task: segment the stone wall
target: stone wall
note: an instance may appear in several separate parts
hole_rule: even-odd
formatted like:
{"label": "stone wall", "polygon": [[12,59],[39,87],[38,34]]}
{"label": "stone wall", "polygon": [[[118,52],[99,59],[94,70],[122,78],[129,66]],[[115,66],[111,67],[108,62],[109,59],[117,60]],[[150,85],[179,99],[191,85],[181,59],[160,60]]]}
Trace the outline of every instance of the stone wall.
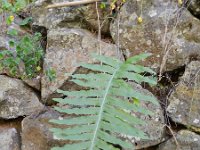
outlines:
{"label": "stone wall", "polygon": [[[56,145],[63,145],[66,141],[62,142],[54,139],[52,134],[48,129],[54,126],[48,122],[48,120],[57,118],[62,115],[52,109],[55,104],[50,100],[54,97],[62,97],[56,93],[56,89],[71,90],[80,88],[70,82],[65,73],[85,72],[89,71],[77,66],[80,62],[95,63],[95,61],[90,57],[90,53],[99,51],[100,46],[102,54],[108,56],[118,57],[117,46],[118,39],[121,53],[123,54],[122,60],[143,52],[152,52],[152,57],[141,63],[152,68],[159,74],[164,75],[156,87],[151,88],[145,85],[141,86],[133,83],[134,90],[140,90],[146,93],[157,96],[160,106],[153,106],[147,103],[142,103],[143,106],[155,112],[152,116],[137,115],[146,121],[145,125],[138,127],[150,136],[151,140],[142,140],[132,137],[121,136],[123,138],[132,142],[136,149],[155,150],[175,150],[178,148],[181,150],[196,150],[200,149],[200,49],[200,24],[199,15],[200,5],[198,0],[192,0],[191,4],[186,3],[181,6],[174,0],[144,0],[143,2],[134,0],[127,0],[116,15],[112,15],[109,9],[99,9],[102,34],[102,40],[97,39],[98,23],[95,7],[95,3],[82,6],[47,9],[45,7],[50,4],[58,2],[55,0],[38,0],[26,8],[19,16],[31,16],[33,19],[33,27],[38,31],[43,30],[47,30],[47,35],[43,35],[47,40],[43,65],[43,73],[32,79],[26,79],[22,80],[10,77],[8,73],[0,72],[0,150],[47,150]],[[7,48],[10,37],[0,32],[0,50]],[[18,23],[21,18],[16,15],[16,21],[12,24],[12,28],[20,29],[20,33],[19,38],[28,32],[19,26]],[[49,81],[45,73],[48,68],[53,68],[56,72],[56,77],[54,81]],[[137,21],[138,17],[142,17],[142,24]],[[177,69],[182,67],[182,75]],[[175,75],[176,80],[172,79]]]}

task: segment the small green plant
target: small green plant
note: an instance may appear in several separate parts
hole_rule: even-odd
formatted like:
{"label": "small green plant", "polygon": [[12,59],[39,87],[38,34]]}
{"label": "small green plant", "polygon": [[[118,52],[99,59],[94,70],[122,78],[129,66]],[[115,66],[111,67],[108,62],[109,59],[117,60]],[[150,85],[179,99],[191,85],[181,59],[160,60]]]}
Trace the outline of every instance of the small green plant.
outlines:
{"label": "small green plant", "polygon": [[123,148],[128,149],[133,149],[133,145],[127,141],[123,141],[119,136],[120,134],[138,137],[142,139],[148,139],[148,136],[142,131],[136,128],[135,125],[140,125],[146,123],[130,113],[132,111],[144,114],[152,114],[152,112],[140,106],[139,101],[146,101],[151,102],[154,104],[158,104],[156,98],[134,90],[128,81],[133,81],[139,84],[146,82],[152,85],[156,85],[156,81],[149,77],[140,75],[142,73],[147,72],[155,75],[156,73],[150,69],[136,64],[137,62],[147,58],[150,54],[141,54],[128,59],[124,62],[116,59],[99,55],[93,55],[95,59],[96,59],[104,64],[82,64],[80,66],[98,73],[80,74],[69,75],[72,77],[72,81],[80,86],[88,88],[87,90],[73,91],[66,91],[58,90],[58,93],[62,93],[67,97],[63,98],[56,98],[52,100],[68,106],[66,109],[63,107],[54,107],[57,111],[68,114],[71,117],[54,120],[50,120],[50,122],[60,125],[67,125],[67,128],[52,128],[51,131],[53,132],[56,139],[67,140],[72,141],[62,147],[55,147],[51,149],[54,150],[106,150],[118,150],[114,145],[119,145]]}
{"label": "small green plant", "polygon": [[113,10],[119,10],[122,5],[127,1],[125,0],[108,0],[110,1],[106,0],[102,0],[100,4],[100,8],[103,9],[107,7],[109,7],[112,13]]}
{"label": "small green plant", "polygon": [[19,11],[25,7],[29,2],[29,0],[9,0],[11,1],[5,0],[1,0],[0,3],[0,13],[4,12],[6,11],[11,13],[15,13]]}
{"label": "small green plant", "polygon": [[[15,14],[16,14],[24,8],[25,8],[26,5],[30,3],[30,1],[28,0],[0,0],[0,13],[2,16],[2,23],[1,21],[2,28],[5,27],[4,31],[7,31],[8,26],[10,26],[13,22],[15,18]],[[19,24],[22,26],[27,24],[33,19],[30,17],[26,18]]]}
{"label": "small green plant", "polygon": [[45,73],[49,80],[50,81],[54,81],[56,77],[56,71],[54,69],[50,68],[48,68]]}
{"label": "small green plant", "polygon": [[5,0],[1,0],[0,3],[0,14],[6,13],[7,13],[6,15],[4,14],[5,22],[8,26],[9,25],[13,22],[14,18],[14,13],[16,13],[22,9],[27,5],[29,1],[27,0],[9,0],[11,1]]}
{"label": "small green plant", "polygon": [[[9,43],[9,49],[3,50],[0,51],[0,71],[1,71],[5,72],[10,74],[8,75],[15,76],[21,78],[32,78],[38,74],[41,70],[41,63],[44,53],[40,43],[41,38],[41,34],[40,33],[36,33],[33,35],[28,35],[28,34],[24,36],[19,40],[11,40],[7,43]],[[3,18],[5,19],[1,27],[5,26],[5,28],[4,32],[8,35],[14,39],[19,39],[17,30],[12,28],[11,29],[7,28],[14,22],[15,17],[14,17],[16,13],[25,7],[31,1],[27,0],[1,0],[0,3],[0,13],[5,16]],[[19,25],[21,26],[25,26],[31,22],[33,18],[29,17],[23,20]]]}
{"label": "small green plant", "polygon": [[[22,38],[19,42],[15,41],[9,41],[10,50],[6,50],[0,51],[0,69],[10,70],[9,71],[10,75],[15,76],[21,75],[19,76],[22,78],[31,78],[35,76],[41,70],[40,65],[41,67],[41,61],[43,57],[44,53],[42,48],[40,44],[41,34],[39,33],[37,33],[32,36],[31,35],[29,36],[27,35]],[[10,31],[10,33],[9,34],[14,36],[18,33],[15,30],[14,31]]]}

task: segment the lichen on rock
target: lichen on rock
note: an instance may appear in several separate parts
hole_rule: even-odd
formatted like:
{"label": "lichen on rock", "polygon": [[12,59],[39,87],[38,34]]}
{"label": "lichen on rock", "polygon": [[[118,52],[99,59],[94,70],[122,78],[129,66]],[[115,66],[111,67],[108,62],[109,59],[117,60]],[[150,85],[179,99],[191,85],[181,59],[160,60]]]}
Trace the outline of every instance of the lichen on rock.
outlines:
{"label": "lichen on rock", "polygon": [[199,117],[200,109],[200,62],[198,61],[192,61],[187,67],[184,74],[181,78],[180,81],[176,87],[175,91],[173,91],[169,98],[169,106],[167,107],[167,111],[169,115],[174,122],[179,123],[191,128],[200,128],[200,115]]}

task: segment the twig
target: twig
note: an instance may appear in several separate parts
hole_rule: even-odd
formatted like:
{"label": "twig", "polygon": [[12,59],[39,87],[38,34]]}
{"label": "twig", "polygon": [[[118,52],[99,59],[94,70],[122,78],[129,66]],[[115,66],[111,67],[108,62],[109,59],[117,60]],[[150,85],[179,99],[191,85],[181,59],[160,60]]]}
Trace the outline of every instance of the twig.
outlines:
{"label": "twig", "polygon": [[[98,8],[98,4],[97,1],[95,6],[96,10],[97,17],[98,29],[98,39],[99,49],[98,50],[100,55],[102,55],[101,46],[101,29],[100,16]],[[102,65],[102,62],[101,63]]]}
{"label": "twig", "polygon": [[171,133],[173,137],[177,147],[176,150],[180,150],[180,146],[174,133],[170,126],[166,125],[165,125],[169,130]]}
{"label": "twig", "polygon": [[[171,49],[170,45],[171,45],[174,34],[176,29],[178,25],[181,14],[179,14],[184,7],[183,5],[181,8],[179,8],[175,14],[176,20],[175,25],[172,30],[172,32],[170,36],[168,41],[166,41],[166,37],[167,37],[166,35],[167,33],[169,20],[168,20],[166,25],[165,28],[165,33],[163,42],[165,42],[162,44],[166,44],[164,47],[164,53],[165,53],[162,59],[160,68],[159,73],[159,77],[158,81],[160,81],[162,78],[162,73],[164,69],[164,66],[165,68],[167,62],[167,58]],[[171,17],[170,15],[169,17]]]}
{"label": "twig", "polygon": [[178,23],[178,20],[181,14],[179,16],[179,14],[184,8],[187,9],[191,3],[191,0],[186,0],[185,3],[188,3],[187,7],[185,8],[183,4],[181,7],[182,8],[179,8],[175,15],[177,15],[177,19],[175,25],[172,30],[172,32],[168,41],[165,46],[167,32],[168,28],[169,19],[168,22],[166,24],[165,28],[165,32],[163,41],[163,45],[165,45],[164,51],[165,53],[162,59],[162,60],[159,72],[159,77],[158,81],[160,81],[162,77],[162,73],[166,64],[168,55],[170,51],[171,47],[170,49],[169,45],[173,45],[171,43],[172,38],[174,35],[175,30],[178,25],[179,21]]}
{"label": "twig", "polygon": [[[120,25],[120,18],[121,20],[120,15],[118,15],[117,18],[117,44],[116,42],[117,48],[117,52],[118,58],[120,61],[123,57],[123,53],[120,49],[120,31],[119,33]],[[117,10],[119,13],[119,8]]]}
{"label": "twig", "polygon": [[52,8],[62,7],[73,6],[85,4],[96,2],[100,1],[102,0],[83,0],[79,1],[67,2],[57,3],[49,5],[46,7],[47,9]]}

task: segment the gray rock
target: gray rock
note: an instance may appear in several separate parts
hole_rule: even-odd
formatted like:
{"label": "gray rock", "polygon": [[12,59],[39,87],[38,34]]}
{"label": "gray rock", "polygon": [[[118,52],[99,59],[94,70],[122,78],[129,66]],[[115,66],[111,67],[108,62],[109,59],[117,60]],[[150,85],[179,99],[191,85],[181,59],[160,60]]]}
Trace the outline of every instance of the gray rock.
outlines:
{"label": "gray rock", "polygon": [[200,146],[200,136],[197,134],[193,132],[185,130],[182,130],[178,132],[175,137],[178,143],[178,146],[177,143],[176,144],[175,139],[173,137],[165,142],[159,145],[159,148],[156,150],[199,150]]}
{"label": "gray rock", "polygon": [[169,98],[169,106],[167,107],[167,111],[169,115],[173,121],[184,125],[191,128],[195,128],[199,130],[200,130],[200,115],[199,117],[200,109],[200,90],[199,92],[200,84],[200,62],[198,61],[192,61],[187,67],[184,74],[180,80],[180,81],[176,87],[175,91],[173,91]]}
{"label": "gray rock", "polygon": [[16,129],[15,128],[11,128],[7,129],[3,128],[5,129],[0,129],[0,149],[3,150],[20,150],[20,145],[19,134],[18,134]]}
{"label": "gray rock", "polygon": [[[92,53],[98,53],[99,42],[98,41],[92,34],[85,30],[81,29],[69,29],[63,28],[61,29],[54,29],[49,31],[48,36],[46,55],[45,56],[43,70],[44,68],[44,74],[48,69],[52,69],[57,72],[56,73],[56,77],[54,81],[50,81],[46,75],[43,76],[42,81],[42,98],[43,102],[47,102],[48,98],[50,101],[50,95],[54,93],[57,89],[64,85],[64,84],[72,90],[73,89],[72,84],[68,83],[64,83],[70,78],[64,74],[69,73],[73,73],[76,71],[81,71],[80,67],[78,67],[79,63],[83,62],[88,63],[93,63],[96,61],[89,55]],[[103,54],[107,56],[117,56],[117,53],[116,46],[112,44],[108,44],[104,42],[100,41],[101,45],[102,53]]]}
{"label": "gray rock", "polygon": [[[200,49],[200,21],[191,15],[187,9],[179,7],[176,0],[150,0],[142,1],[128,0],[122,7],[119,13],[118,18],[120,18],[119,25],[119,35],[120,47],[125,50],[127,58],[139,53],[145,52],[149,52],[154,55],[142,63],[145,65],[153,67],[153,68],[158,71],[162,63],[163,66],[161,72],[172,70],[189,63],[193,59],[199,59]],[[117,43],[117,19],[110,25],[111,34],[115,42]],[[143,23],[139,23],[137,19],[140,15],[143,19]],[[140,9],[142,4],[142,10]]]}
{"label": "gray rock", "polygon": [[28,7],[27,7],[25,11],[26,13],[28,12],[32,13],[30,15],[32,16],[34,21],[34,25],[43,26],[49,29],[50,28],[52,28],[58,26],[59,24],[62,25],[63,23],[69,27],[72,26],[70,27],[80,26],[76,23],[79,21],[80,23],[81,17],[80,8],[78,7],[66,7],[62,8],[48,9],[46,8],[48,5],[60,2],[63,2],[64,0],[59,1],[55,0],[37,0]]}
{"label": "gray rock", "polygon": [[[94,30],[97,31],[98,31],[99,28],[98,23],[98,18],[96,10],[96,4],[94,3],[92,4],[87,5],[83,8],[82,12],[84,20],[86,24],[89,28]],[[111,16],[110,9],[111,8],[107,7],[103,9],[99,7],[98,6],[98,10],[100,19],[100,24],[101,32],[105,34],[110,34],[110,28],[109,30],[110,24],[110,19],[109,19]]]}
{"label": "gray rock", "polygon": [[[30,16],[32,16],[34,21],[34,25],[43,26],[49,29],[52,28],[60,27],[77,28],[91,28],[97,30],[98,28],[97,14],[95,8],[95,4],[80,5],[71,7],[63,7],[48,9],[45,7],[51,4],[55,4],[56,3],[66,1],[64,0],[59,1],[55,0],[38,0],[24,10],[26,11],[24,12],[31,12]],[[100,9],[99,10],[100,18],[102,23],[104,20],[104,24],[102,25],[102,29],[105,33],[109,31],[109,21],[108,17],[110,12],[109,13],[109,9],[104,10]],[[76,0],[71,0],[74,1],[78,1]]]}
{"label": "gray rock", "polygon": [[3,75],[0,75],[0,118],[10,119],[19,117],[20,116],[26,116],[31,114],[34,112],[41,110],[43,107],[43,106],[39,101],[38,97],[37,96],[32,89],[27,86],[20,80],[7,77]]}
{"label": "gray rock", "polygon": [[198,0],[191,0],[187,2],[188,4],[187,3],[188,8],[193,15],[200,19],[200,1]]}
{"label": "gray rock", "polygon": [[22,80],[28,85],[39,91],[41,90],[41,77],[39,74],[36,78],[28,79],[30,78],[24,79]]}
{"label": "gray rock", "polygon": [[7,49],[8,45],[7,40],[4,38],[6,37],[0,36],[0,51],[3,50]]}
{"label": "gray rock", "polygon": [[[137,113],[132,112],[132,115],[136,116],[145,122],[147,123],[145,125],[135,126],[139,129],[148,135],[149,139],[147,140],[143,140],[141,139],[122,135],[123,139],[131,141],[136,149],[141,149],[150,147],[158,144],[165,140],[165,125],[163,111],[160,105],[155,105],[149,102],[141,101],[140,102],[140,106],[141,106],[146,109],[151,111],[155,114],[151,115],[147,115],[149,116],[143,114]],[[147,90],[142,88],[140,85],[136,84],[132,84],[134,89],[139,92],[143,93],[146,95],[154,96],[153,95],[153,94]]]}
{"label": "gray rock", "polygon": [[42,112],[38,113],[36,112],[30,116],[25,118],[22,122],[22,135],[21,133],[22,139],[22,150],[48,150],[53,147],[56,146],[58,146],[63,143],[53,139],[53,135],[50,131],[49,129],[56,126],[54,126],[48,121],[51,119],[57,119],[60,115],[60,114],[50,109],[44,109]]}

